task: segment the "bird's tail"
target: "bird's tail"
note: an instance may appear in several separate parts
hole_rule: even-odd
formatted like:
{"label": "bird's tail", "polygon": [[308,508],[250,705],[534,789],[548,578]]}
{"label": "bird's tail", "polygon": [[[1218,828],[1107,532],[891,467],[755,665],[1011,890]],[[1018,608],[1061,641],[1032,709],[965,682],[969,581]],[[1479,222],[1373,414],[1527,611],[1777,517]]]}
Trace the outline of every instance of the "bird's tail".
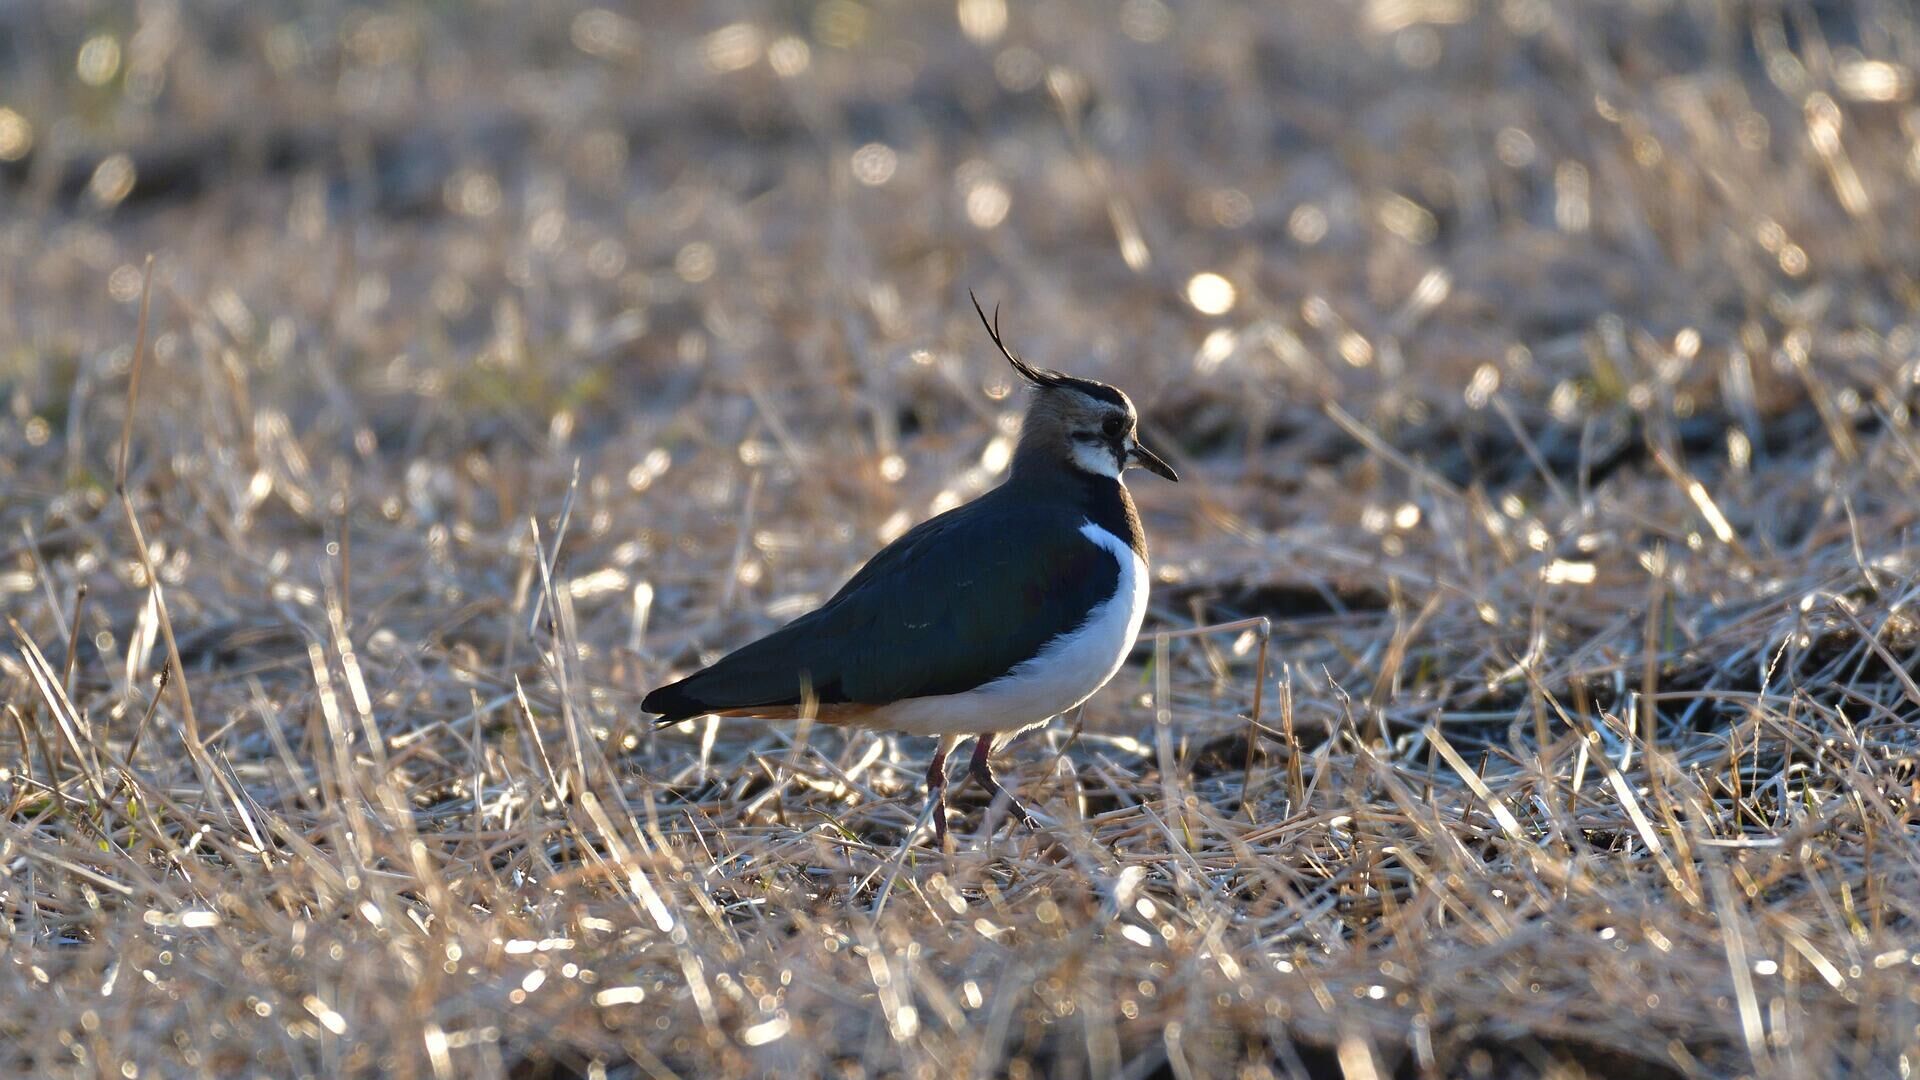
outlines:
{"label": "bird's tail", "polygon": [[790,710],[840,700],[833,691],[821,696],[813,693],[807,673],[786,668],[758,669],[729,659],[651,692],[641,701],[642,710],[657,714],[656,727],[669,725],[690,718],[710,714],[739,716],[758,715],[758,710],[777,710],[767,716],[780,715],[779,710]]}
{"label": "bird's tail", "polygon": [[701,673],[660,687],[646,695],[640,706],[646,712],[657,714],[656,727],[667,726],[711,711],[712,706],[689,689],[688,684],[700,678]]}

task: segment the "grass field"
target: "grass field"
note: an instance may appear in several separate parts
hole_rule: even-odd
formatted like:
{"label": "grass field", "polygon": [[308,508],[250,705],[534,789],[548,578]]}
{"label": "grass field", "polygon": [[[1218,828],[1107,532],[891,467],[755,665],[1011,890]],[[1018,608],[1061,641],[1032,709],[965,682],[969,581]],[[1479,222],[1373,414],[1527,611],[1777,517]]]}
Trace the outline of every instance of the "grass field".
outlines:
{"label": "grass field", "polygon": [[[1905,1077],[1920,1061],[1920,625],[1916,625],[1920,345],[1920,15],[1893,0],[1548,0],[734,2],[613,12],[559,1],[394,4],[187,3],[0,5],[0,1055],[0,1073],[65,1076],[1788,1077]],[[1058,826],[983,835],[978,792],[960,794],[955,853],[915,845],[927,740],[787,724],[693,722],[655,733],[636,706],[645,690],[807,610],[889,538],[1002,478],[1019,399],[965,299],[1000,303],[1011,344],[1037,361],[1124,386],[1183,483],[1133,482],[1153,543],[1154,598],[1135,661],[1082,711],[1012,745],[1001,773]],[[1157,633],[1263,616],[1271,627],[1158,639]]]}

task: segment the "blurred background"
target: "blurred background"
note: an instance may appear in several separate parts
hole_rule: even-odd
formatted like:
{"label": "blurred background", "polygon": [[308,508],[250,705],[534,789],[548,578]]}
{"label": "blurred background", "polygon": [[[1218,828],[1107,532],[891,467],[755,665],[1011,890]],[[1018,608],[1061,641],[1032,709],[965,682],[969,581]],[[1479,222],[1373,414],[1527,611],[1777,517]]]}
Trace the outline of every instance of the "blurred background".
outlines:
{"label": "blurred background", "polygon": [[[586,454],[588,487],[677,533],[707,509],[736,514],[747,473],[771,468],[759,510],[776,523],[805,508],[882,535],[991,481],[1004,455],[982,454],[1010,386],[963,302],[968,288],[1003,306],[1014,344],[1042,362],[1126,385],[1179,458],[1207,460],[1200,490],[1259,529],[1363,516],[1339,461],[1359,449],[1324,403],[1416,451],[1452,482],[1512,483],[1535,472],[1513,437],[1523,427],[1553,470],[1611,462],[1651,422],[1709,457],[1750,462],[1789,432],[1872,408],[1862,386],[1915,359],[1915,225],[1905,203],[1920,173],[1920,114],[1911,103],[1917,24],[1906,4],[1377,0],[1352,5],[1058,2],[665,4],[617,10],[541,1],[527,4],[31,4],[0,10],[0,338],[7,342],[6,470],[31,489],[100,464],[72,401],[124,372],[143,255],[157,252],[164,318],[155,337],[167,406],[202,405],[161,436],[192,457],[267,406],[323,470],[463,472],[469,453],[508,473]],[[702,477],[660,499],[632,498],[670,466]],[[1800,405],[1829,370],[1839,379],[1828,414]]]}
{"label": "blurred background", "polygon": [[[1795,546],[1831,516],[1819,489],[1756,490],[1753,472],[1904,417],[1920,340],[1914,324],[1920,113],[1912,101],[1920,25],[1906,4],[1375,0],[1364,3],[742,3],[604,8],[543,1],[521,4],[58,3],[0,8],[0,325],[6,533],[92,515],[105,500],[145,254],[158,255],[150,419],[138,426],[158,508],[195,521],[211,508],[311,570],[319,554],[284,545],[361,521],[396,546],[381,561],[420,575],[350,582],[431,612],[511,590],[529,511],[558,514],[579,466],[580,525],[565,539],[589,649],[647,663],[601,674],[627,689],[820,598],[877,544],[1000,479],[1017,402],[965,299],[1002,305],[1011,342],[1037,361],[1125,386],[1189,483],[1140,485],[1171,611],[1314,616],[1382,606],[1402,583],[1474,577],[1519,555],[1519,581],[1560,560],[1641,593],[1633,537],[1645,532],[1719,561],[1733,528],[1760,554]],[[1494,588],[1446,592],[1448,608],[1524,653],[1534,626]],[[1439,490],[1470,488],[1494,535],[1432,544]],[[1581,499],[1624,468],[1613,496],[1641,517],[1598,521]],[[178,573],[243,573],[239,565],[180,547]],[[1698,472],[1718,494],[1706,516],[1688,485]]]}
{"label": "blurred background", "polygon": [[[706,4],[203,2],[0,2],[0,606],[50,655],[67,655],[79,707],[132,731],[167,652],[147,585],[159,577],[198,714],[155,705],[146,767],[178,784],[209,782],[152,749],[191,735],[237,760],[250,796],[299,818],[304,790],[265,716],[305,717],[353,678],[382,732],[425,749],[399,755],[421,829],[453,828],[476,789],[528,791],[512,704],[519,679],[544,725],[568,709],[621,763],[606,775],[672,807],[728,805],[743,845],[825,843],[724,792],[762,755],[788,755],[783,727],[639,737],[640,692],[808,609],[884,541],[1003,478],[1020,401],[966,299],[975,290],[1027,358],[1125,387],[1183,483],[1134,482],[1154,544],[1154,629],[1267,614],[1301,731],[1365,730],[1416,762],[1421,725],[1443,716],[1476,753],[1545,736],[1548,692],[1630,768],[1636,730],[1704,756],[1756,707],[1729,687],[1806,685],[1811,702],[1880,702],[1884,761],[1913,749],[1898,718],[1913,684],[1852,628],[1912,629],[1900,611],[1920,486],[1909,408],[1919,366],[1920,15],[1904,0],[1382,0],[1238,4],[1213,0],[731,0]],[[1730,1018],[1718,930],[1699,922],[1693,950],[1634,952],[1674,982],[1666,1000],[1588,995],[1605,978],[1640,979],[1611,945],[1543,969],[1600,971],[1547,1009],[1500,953],[1457,969],[1453,1014],[1492,1018],[1637,1054],[1681,1038],[1696,1060],[1759,1061],[1766,1050]],[[1182,755],[1245,729],[1252,637],[1183,649],[1171,686]],[[1919,1008],[1873,966],[1887,992],[1765,1015],[1806,1063],[1854,1038],[1883,1067]],[[871,790],[799,791],[884,847],[910,821],[920,749],[888,743]],[[146,378],[132,423],[128,486],[150,541],[151,570],[135,557],[113,492],[146,256],[155,256]],[[1298,857],[1288,838],[1273,864],[1377,914],[1361,844]],[[378,967],[349,949],[335,1015],[404,1032]],[[1806,804],[1718,759],[1732,831]],[[1088,731],[1145,731],[1153,702],[1135,670],[1087,707]],[[1323,970],[1361,996],[1387,966],[1362,943]],[[1192,783],[1223,807],[1246,794],[1235,750]],[[811,1063],[898,1021],[848,1009]],[[23,649],[0,654],[4,696],[40,700]],[[1805,900],[1840,962],[1861,925]],[[285,933],[228,915],[235,941],[285,949]],[[564,619],[539,628],[543,545]],[[850,769],[875,737],[813,736]],[[1792,867],[1743,895],[1787,907]],[[461,766],[483,726],[503,757]],[[1145,776],[1169,758],[1107,748]],[[70,960],[96,984],[112,949]],[[1383,1031],[1428,1007],[1392,999]],[[1612,909],[1575,891],[1569,921]],[[1039,776],[1038,734],[1010,755]],[[499,870],[451,835],[447,857]],[[1308,993],[1263,967],[1278,1002]],[[1655,682],[1696,696],[1649,704]],[[1897,907],[1897,887],[1856,886]]]}

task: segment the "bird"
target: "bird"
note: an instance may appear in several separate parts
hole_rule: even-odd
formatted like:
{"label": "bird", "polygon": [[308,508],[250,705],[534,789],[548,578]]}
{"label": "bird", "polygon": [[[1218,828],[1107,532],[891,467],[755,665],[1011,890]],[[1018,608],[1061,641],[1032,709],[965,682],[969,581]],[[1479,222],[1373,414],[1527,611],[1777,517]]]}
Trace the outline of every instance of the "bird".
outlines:
{"label": "bird", "polygon": [[640,705],[662,726],[705,715],[778,720],[811,716],[820,722],[890,730],[939,740],[925,776],[935,845],[947,849],[947,756],[969,737],[976,739],[968,772],[989,795],[988,817],[1004,802],[1010,816],[1032,827],[1034,816],[998,782],[989,757],[1014,737],[1080,705],[1116,675],[1131,652],[1146,613],[1149,586],[1147,537],[1123,476],[1136,465],[1176,483],[1177,472],[1140,440],[1136,407],[1125,393],[1108,384],[1027,363],[1001,337],[998,305],[991,320],[972,292],[968,293],[988,335],[1031,392],[1007,477],[998,487],[915,526],[878,552],[821,606],[691,674],[650,691]]}

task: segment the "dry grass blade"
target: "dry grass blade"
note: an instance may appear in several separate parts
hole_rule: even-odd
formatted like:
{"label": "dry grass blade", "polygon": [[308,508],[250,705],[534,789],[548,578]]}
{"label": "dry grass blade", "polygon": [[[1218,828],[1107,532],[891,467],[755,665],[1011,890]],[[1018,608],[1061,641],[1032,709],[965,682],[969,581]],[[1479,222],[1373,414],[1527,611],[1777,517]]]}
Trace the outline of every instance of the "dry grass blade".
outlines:
{"label": "dry grass blade", "polygon": [[[1912,204],[1917,15],[1903,4],[1127,3],[726,5],[291,5],[213,5],[0,6],[0,729],[0,1075],[629,1076],[1892,1076],[1919,1053],[1920,815],[1920,445],[1913,418],[1920,223]],[[644,693],[817,606],[882,544],[992,487],[1014,467],[1023,365],[1122,386],[1183,481],[1131,484],[1152,546],[1147,626],[1129,664],[1074,717],[1016,740],[996,760],[1048,828],[989,832],[978,788],[954,784],[955,850],[927,850],[923,740],[828,722],[648,724]],[[967,291],[1005,300],[1020,353],[991,311]]]}
{"label": "dry grass blade", "polygon": [[[134,419],[138,414],[140,380],[147,354],[149,314],[155,259],[148,254],[142,273],[139,311],[126,407],[115,473],[115,486],[157,613],[158,623],[167,648],[169,671],[183,672],[172,620],[147,541],[127,485],[127,473]],[[182,674],[172,680],[176,686],[181,708],[186,746],[190,757],[205,771],[204,756],[197,719],[186,680]]]}

